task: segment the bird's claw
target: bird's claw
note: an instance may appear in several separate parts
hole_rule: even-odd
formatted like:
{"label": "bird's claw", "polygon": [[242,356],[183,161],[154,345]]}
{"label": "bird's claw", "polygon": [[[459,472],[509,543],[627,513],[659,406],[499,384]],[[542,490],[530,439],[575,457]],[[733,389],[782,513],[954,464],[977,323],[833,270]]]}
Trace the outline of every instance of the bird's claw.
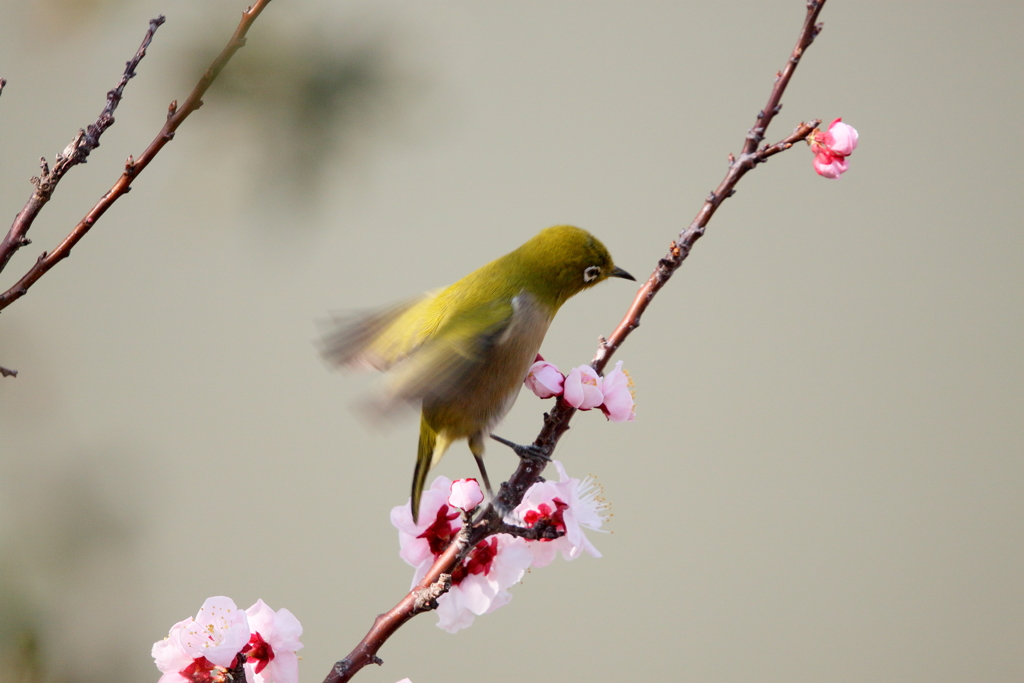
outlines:
{"label": "bird's claw", "polygon": [[525,445],[520,445],[493,434],[489,436],[494,440],[510,448],[522,459],[527,459],[538,460],[546,462],[551,462],[551,457],[546,454],[543,449],[533,444]]}

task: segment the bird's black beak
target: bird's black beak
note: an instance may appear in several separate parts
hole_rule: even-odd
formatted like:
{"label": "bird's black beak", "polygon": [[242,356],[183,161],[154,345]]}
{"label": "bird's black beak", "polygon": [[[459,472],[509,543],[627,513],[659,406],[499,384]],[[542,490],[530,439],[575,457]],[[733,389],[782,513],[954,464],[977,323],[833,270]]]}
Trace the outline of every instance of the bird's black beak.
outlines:
{"label": "bird's black beak", "polygon": [[631,274],[619,267],[615,267],[613,271],[610,273],[609,277],[615,277],[630,280],[635,282],[636,280]]}

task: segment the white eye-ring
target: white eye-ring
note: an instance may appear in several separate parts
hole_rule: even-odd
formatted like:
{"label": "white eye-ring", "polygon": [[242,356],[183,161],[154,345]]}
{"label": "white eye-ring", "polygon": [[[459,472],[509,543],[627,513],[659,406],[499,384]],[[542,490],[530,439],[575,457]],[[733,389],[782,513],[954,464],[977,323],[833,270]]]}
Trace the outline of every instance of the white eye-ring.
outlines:
{"label": "white eye-ring", "polygon": [[584,271],[583,276],[584,282],[589,283],[596,279],[600,276],[601,270],[600,266],[593,266],[587,267]]}

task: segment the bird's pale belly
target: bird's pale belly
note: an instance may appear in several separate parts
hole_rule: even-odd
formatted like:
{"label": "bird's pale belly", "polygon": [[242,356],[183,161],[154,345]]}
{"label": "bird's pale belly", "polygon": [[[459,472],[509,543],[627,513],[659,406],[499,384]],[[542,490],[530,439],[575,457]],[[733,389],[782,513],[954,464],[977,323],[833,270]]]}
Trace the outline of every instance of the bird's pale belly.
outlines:
{"label": "bird's pale belly", "polygon": [[[494,345],[480,363],[455,380],[442,396],[425,396],[423,404],[423,417],[437,432],[443,432],[451,441],[479,434],[484,438],[512,407],[522,386],[530,367],[536,358],[551,318],[524,295],[519,295],[514,321],[500,342]],[[434,425],[444,425],[443,429]]]}

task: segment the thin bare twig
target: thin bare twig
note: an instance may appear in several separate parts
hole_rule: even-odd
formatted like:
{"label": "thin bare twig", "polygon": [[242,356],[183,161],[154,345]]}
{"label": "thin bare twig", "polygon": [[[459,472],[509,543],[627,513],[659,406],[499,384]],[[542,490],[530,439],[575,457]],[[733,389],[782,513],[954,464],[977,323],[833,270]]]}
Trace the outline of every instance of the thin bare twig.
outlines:
{"label": "thin bare twig", "polygon": [[[694,243],[703,235],[706,225],[723,200],[733,195],[735,185],[752,168],[809,136],[821,122],[801,123],[792,134],[775,144],[758,148],[768,124],[781,107],[781,97],[801,56],[821,29],[816,20],[826,0],[811,0],[807,5],[807,15],[797,43],[785,67],[777,76],[765,110],[759,112],[755,126],[747,136],[739,160],[730,156],[730,167],[724,179],[705,201],[693,222],[672,242],[670,250],[661,260],[645,284],[641,287],[621,322],[607,339],[602,341],[591,364],[599,374],[632,331],[639,326],[641,317],[652,299],[687,257]],[[368,663],[382,664],[377,653],[387,639],[403,624],[424,609],[414,610],[417,595],[434,584],[441,576],[450,574],[466,554],[484,537],[507,530],[497,509],[514,509],[521,501],[527,489],[540,479],[546,463],[539,459],[523,458],[511,478],[502,485],[495,505],[490,506],[473,525],[439,556],[424,578],[398,605],[376,619],[373,626],[349,656],[335,664],[323,683],[345,683]],[[552,411],[544,414],[544,426],[533,444],[544,455],[550,457],[562,435],[569,429],[569,424],[576,410],[559,397]]]}
{"label": "thin bare twig", "polygon": [[376,653],[386,640],[405,623],[418,613],[435,609],[437,598],[450,588],[451,569],[455,567],[462,552],[468,545],[466,526],[433,565],[421,581],[392,609],[376,618],[369,632],[346,658],[336,663],[324,683],[336,683],[347,681],[366,665],[383,663]]}
{"label": "thin bare twig", "polygon": [[114,122],[113,114],[122,98],[124,89],[130,79],[136,75],[135,69],[144,57],[155,32],[165,21],[165,17],[161,15],[150,21],[145,37],[133,58],[127,62],[123,75],[114,89],[108,91],[106,104],[95,122],[79,132],[61,153],[57,153],[53,169],[49,168],[45,159],[41,157],[41,176],[31,178],[35,189],[22,211],[17,215],[9,231],[0,245],[0,273],[5,268],[10,259],[18,249],[31,243],[27,234],[40,210],[48,202],[61,178],[75,165],[86,162],[90,152],[100,145],[100,137]]}
{"label": "thin bare twig", "polygon": [[17,377],[19,371],[10,369],[0,366],[0,377]]}
{"label": "thin bare twig", "polygon": [[2,95],[3,90],[8,81],[4,80],[6,79],[0,78],[0,95]]}
{"label": "thin bare twig", "polygon": [[174,136],[176,130],[186,118],[203,104],[202,97],[232,56],[245,44],[247,31],[271,0],[258,0],[243,12],[241,20],[227,45],[211,64],[180,108],[175,101],[170,104],[166,121],[158,134],[137,160],[128,156],[123,173],[117,181],[53,251],[48,253],[44,252],[22,278],[0,296],[0,311],[26,294],[29,288],[60,261],[68,256],[73,248],[116,200],[130,191],[132,182]]}

